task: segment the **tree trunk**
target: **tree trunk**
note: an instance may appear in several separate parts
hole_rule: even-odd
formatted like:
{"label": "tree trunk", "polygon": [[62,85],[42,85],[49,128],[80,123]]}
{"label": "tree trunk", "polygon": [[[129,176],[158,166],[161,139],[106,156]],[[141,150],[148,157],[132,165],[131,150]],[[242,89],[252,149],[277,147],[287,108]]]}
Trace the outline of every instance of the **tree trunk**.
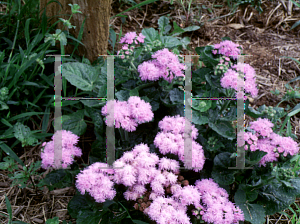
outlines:
{"label": "tree trunk", "polygon": [[[69,32],[77,39],[80,29],[85,17],[86,17],[82,38],[81,42],[86,46],[79,45],[76,52],[79,56],[83,56],[89,59],[91,63],[97,59],[99,55],[107,55],[108,42],[109,32],[109,22],[111,10],[111,0],[57,0],[62,4],[62,9],[59,4],[54,2],[50,3],[47,7],[46,14],[48,18],[53,17],[51,21],[51,25],[56,22],[58,18],[69,19],[71,12],[71,7],[67,4],[77,4],[80,6],[80,10],[83,14],[78,13],[73,15],[70,23],[77,27],[74,29],[70,29]],[[65,54],[71,54],[75,46],[69,45],[65,47]],[[44,9],[50,0],[40,0],[40,10]],[[56,29],[60,29],[64,28],[62,22],[58,22]],[[68,15],[61,15],[66,14]]]}

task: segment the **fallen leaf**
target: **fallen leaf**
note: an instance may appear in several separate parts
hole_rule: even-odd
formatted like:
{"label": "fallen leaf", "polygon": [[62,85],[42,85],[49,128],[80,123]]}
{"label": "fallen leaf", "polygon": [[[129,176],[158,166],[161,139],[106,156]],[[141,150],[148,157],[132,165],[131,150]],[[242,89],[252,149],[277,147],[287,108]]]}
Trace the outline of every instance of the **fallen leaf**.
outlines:
{"label": "fallen leaf", "polygon": [[238,29],[244,28],[245,26],[241,24],[236,23],[233,23],[226,25],[231,28]]}

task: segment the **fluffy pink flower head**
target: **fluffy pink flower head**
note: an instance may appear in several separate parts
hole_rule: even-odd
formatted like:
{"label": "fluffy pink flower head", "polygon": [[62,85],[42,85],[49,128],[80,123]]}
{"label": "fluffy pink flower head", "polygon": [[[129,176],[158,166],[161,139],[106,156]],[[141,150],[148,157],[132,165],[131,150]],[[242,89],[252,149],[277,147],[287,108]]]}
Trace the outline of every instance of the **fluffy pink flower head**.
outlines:
{"label": "fluffy pink flower head", "polygon": [[170,76],[164,76],[164,77],[167,81],[171,82],[173,78],[171,78],[171,74],[178,77],[182,77],[186,76],[180,71],[185,69],[185,67],[184,65],[180,63],[178,58],[174,53],[169,51],[169,49],[165,48],[156,52],[152,55],[152,58],[156,59],[156,60],[165,71],[167,69],[168,72],[170,72]]}
{"label": "fluffy pink flower head", "polygon": [[142,123],[148,122],[152,120],[154,116],[153,112],[152,112],[150,103],[146,102],[138,97],[132,96],[127,100],[129,102],[113,100],[115,101],[110,101],[103,107],[101,111],[104,116],[106,116],[105,124],[112,127],[115,120],[115,127],[119,129],[121,125],[123,129],[129,132],[135,131],[137,126]]}
{"label": "fluffy pink flower head", "polygon": [[172,197],[180,202],[183,206],[194,205],[195,207],[199,207],[200,205],[200,201],[201,195],[195,186],[194,186],[189,185],[182,188],[182,187],[175,192],[174,193]]}
{"label": "fluffy pink flower head", "polygon": [[[159,148],[160,153],[165,154],[170,153],[178,155],[180,161],[185,162],[184,156],[185,152],[185,144],[184,143],[186,138],[191,138],[192,145],[186,146],[192,148],[192,167],[194,167],[194,171],[196,172],[200,171],[203,167],[205,160],[204,152],[201,145],[194,141],[197,137],[198,133],[196,128],[188,122],[188,125],[190,125],[192,131],[190,135],[185,134],[185,118],[177,116],[171,117],[167,116],[158,124],[160,128],[164,132],[159,132],[156,136],[154,140],[155,146]],[[186,164],[188,168],[192,168],[187,164]]]}
{"label": "fluffy pink flower head", "polygon": [[[135,184],[142,182],[146,183],[150,183],[151,178],[148,176],[152,176],[151,171],[153,174],[153,169],[157,170],[155,167],[159,160],[158,156],[152,153],[149,153],[149,147],[145,144],[141,143],[141,144],[135,146],[131,152],[124,153],[122,157],[114,162],[113,167],[125,167],[122,169],[116,169],[115,173],[114,180],[117,184],[122,184],[131,187]],[[147,171],[148,175],[144,181],[140,181],[141,176],[139,170]]]}
{"label": "fluffy pink flower head", "polygon": [[86,192],[90,193],[90,195],[97,201],[95,202],[101,203],[106,202],[104,201],[108,199],[111,200],[116,196],[116,192],[113,188],[114,183],[112,181],[112,177],[114,176],[109,176],[115,173],[113,169],[107,169],[108,165],[104,163],[102,163],[96,162],[80,172],[76,177],[77,177],[76,184],[75,184],[80,193],[83,194]]}
{"label": "fluffy pink flower head", "polygon": [[120,43],[123,43],[132,44],[136,36],[136,32],[129,32],[125,34],[125,36],[120,39]]}
{"label": "fluffy pink flower head", "polygon": [[284,153],[285,155],[289,154],[292,156],[293,156],[299,153],[299,150],[298,143],[291,138],[292,137],[287,137],[279,136],[279,135],[275,133],[271,133],[270,136],[271,141],[272,139],[272,145],[276,147],[277,147],[279,153]]}
{"label": "fluffy pink flower head", "polygon": [[153,119],[154,115],[151,109],[152,109],[150,103],[148,102],[146,102],[139,97],[137,96],[130,96],[127,102],[131,112],[131,118],[133,119],[139,124],[151,121]]}
{"label": "fluffy pink flower head", "polygon": [[271,143],[270,139],[266,138],[264,139],[259,139],[257,143],[257,149],[261,151],[267,152],[267,154],[260,160],[259,165],[261,166],[265,166],[270,162],[274,162],[278,160],[278,159],[274,151],[274,147]]}
{"label": "fluffy pink flower head", "polygon": [[227,40],[226,40],[224,41],[223,41],[219,44],[214,45],[214,49],[216,49],[212,52],[215,54],[217,53],[216,50],[218,50],[218,54],[221,54],[226,56],[231,57],[234,59],[237,59],[241,52],[241,50],[237,47],[242,47],[238,44],[236,44],[231,41]]}
{"label": "fluffy pink flower head", "polygon": [[144,81],[148,80],[153,81],[158,81],[162,74],[159,68],[156,66],[151,62],[145,61],[147,62],[144,62],[138,66],[138,71],[140,74],[141,80]]}
{"label": "fluffy pink flower head", "polygon": [[225,189],[219,187],[217,183],[216,183],[211,179],[204,179],[195,181],[195,186],[201,195],[201,204],[205,205],[201,214],[203,220],[209,223],[217,223],[236,224],[240,221],[244,221],[244,216],[242,211],[231,202],[228,199],[228,194]]}
{"label": "fluffy pink flower head", "polygon": [[75,156],[79,157],[83,154],[80,148],[75,146],[74,145],[78,143],[79,136],[73,134],[71,131],[61,130],[55,133],[52,137],[52,141],[48,142],[47,144],[43,143],[44,148],[41,153],[42,162],[42,168],[46,169],[50,167],[56,168],[54,162],[54,152],[56,144],[54,144],[60,137],[61,135],[62,156],[62,168],[67,168],[67,166],[72,164],[74,161],[73,157],[74,158]]}
{"label": "fluffy pink flower head", "polygon": [[144,213],[148,215],[151,219],[155,221],[159,224],[165,224],[169,223],[176,224],[191,224],[190,220],[186,213],[187,208],[179,203],[175,200],[171,198],[166,198],[161,196],[157,196],[153,201],[149,207],[144,210]]}
{"label": "fluffy pink flower head", "polygon": [[137,38],[137,41],[141,43],[145,43],[144,42],[145,37],[141,32]]}
{"label": "fluffy pink flower head", "polygon": [[255,76],[255,72],[254,68],[249,65],[250,64],[239,63],[236,65],[232,66],[232,68],[236,69],[236,70],[241,72],[244,74],[246,81],[245,79],[245,83],[244,88],[245,92],[249,93],[254,97],[256,97],[258,93],[258,90],[255,83],[256,78]]}
{"label": "fluffy pink flower head", "polygon": [[275,125],[266,118],[262,119],[263,118],[258,118],[256,121],[250,122],[250,127],[253,131],[254,130],[261,135],[265,137],[269,137],[272,132],[273,132],[272,127]]}
{"label": "fluffy pink flower head", "polygon": [[185,66],[179,62],[179,60],[177,56],[172,52],[171,52],[166,48],[155,52],[152,56],[152,58],[156,60],[144,62],[140,65],[138,67],[138,71],[140,74],[141,80],[145,81],[147,80],[156,81],[160,79],[161,77],[171,83],[174,77],[184,77],[184,75],[181,71],[185,69]]}
{"label": "fluffy pink flower head", "polygon": [[[221,79],[220,81],[223,88],[232,88],[238,91],[237,96],[238,100],[243,98],[242,92],[240,92],[242,85],[244,90],[244,91],[250,94],[254,97],[256,97],[258,93],[258,89],[256,88],[255,77],[255,72],[253,68],[249,65],[247,63],[243,69],[243,64],[238,63],[238,65],[233,66],[229,69],[227,71]],[[244,83],[244,79],[239,77],[239,73],[234,70],[233,69],[233,68],[238,69],[236,70],[245,72],[246,81]]]}
{"label": "fluffy pink flower head", "polygon": [[237,86],[237,84],[240,79],[238,76],[239,74],[235,71],[231,69],[228,69],[227,71],[221,79],[220,78],[221,86],[224,88],[233,88],[237,91],[238,91]]}

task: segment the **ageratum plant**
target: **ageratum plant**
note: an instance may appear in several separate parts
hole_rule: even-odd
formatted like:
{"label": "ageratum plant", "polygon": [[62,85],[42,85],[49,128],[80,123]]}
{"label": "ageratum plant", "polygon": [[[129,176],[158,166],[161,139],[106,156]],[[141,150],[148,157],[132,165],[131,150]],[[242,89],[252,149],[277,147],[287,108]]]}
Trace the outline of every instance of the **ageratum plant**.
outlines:
{"label": "ageratum plant", "polygon": [[[49,173],[39,186],[47,185],[51,189],[76,185],[77,193],[69,203],[68,210],[71,216],[77,219],[77,223],[141,223],[145,222],[160,223],[197,223],[205,221],[209,223],[237,223],[245,220],[255,224],[265,223],[265,215],[271,215],[286,208],[295,201],[296,196],[300,194],[298,145],[292,138],[277,135],[273,122],[266,118],[266,114],[255,110],[248,105],[250,100],[246,99],[246,114],[250,116],[254,114],[256,119],[244,132],[236,134],[232,124],[236,119],[236,100],[206,100],[198,98],[210,98],[235,97],[242,100],[241,83],[245,82],[244,88],[247,95],[256,96],[258,92],[255,83],[255,70],[249,65],[241,65],[237,60],[242,51],[240,46],[227,39],[216,45],[196,48],[198,56],[192,74],[192,121],[186,121],[184,116],[184,90],[178,86],[184,86],[184,71],[187,66],[179,55],[183,43],[175,37],[162,35],[167,33],[168,21],[165,17],[159,21],[160,34],[153,28],[143,29],[141,34],[127,33],[120,41],[123,45],[122,49],[115,58],[115,94],[117,99],[105,103],[93,100],[81,100],[77,108],[78,112],[62,116],[63,160],[64,167],[71,165],[71,169],[56,169],[53,163],[54,148],[52,142],[44,143],[42,164],[44,168],[50,167],[55,170]],[[93,66],[77,62],[66,63],[61,66],[62,75],[73,85],[84,91],[89,91],[91,96],[106,97],[107,81],[107,62],[102,61],[100,65]],[[73,159],[82,153],[75,145],[79,136],[85,133],[86,127],[84,116],[89,116],[95,124],[94,131],[97,139],[93,144],[88,163],[82,171]],[[105,163],[106,141],[105,125],[116,128],[116,160],[111,168]],[[245,165],[254,169],[227,169],[236,165],[236,146],[244,146],[237,136],[245,138]],[[188,148],[192,149],[192,167],[184,163],[184,143],[187,138],[191,141]],[[186,122],[190,128],[190,132],[186,133],[185,128]],[[114,115],[109,112],[114,105]],[[198,66],[199,59],[205,66]]]}

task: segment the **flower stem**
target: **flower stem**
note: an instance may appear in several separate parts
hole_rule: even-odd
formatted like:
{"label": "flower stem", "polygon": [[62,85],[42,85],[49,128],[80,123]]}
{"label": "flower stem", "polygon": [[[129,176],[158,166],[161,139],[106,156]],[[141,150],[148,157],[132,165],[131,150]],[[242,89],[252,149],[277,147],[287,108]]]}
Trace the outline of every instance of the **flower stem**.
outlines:
{"label": "flower stem", "polygon": [[121,136],[122,142],[125,146],[123,149],[127,149],[129,141],[128,132],[126,131],[122,128],[120,128],[119,131]]}
{"label": "flower stem", "polygon": [[130,61],[131,66],[137,71],[137,69],[135,65],[134,65],[132,61]]}
{"label": "flower stem", "polygon": [[[222,114],[223,110],[225,110],[228,106],[231,101],[232,100],[226,100],[226,101],[222,106],[220,112],[220,116]],[[233,97],[233,96],[235,92],[233,89],[229,91],[229,98]]]}

